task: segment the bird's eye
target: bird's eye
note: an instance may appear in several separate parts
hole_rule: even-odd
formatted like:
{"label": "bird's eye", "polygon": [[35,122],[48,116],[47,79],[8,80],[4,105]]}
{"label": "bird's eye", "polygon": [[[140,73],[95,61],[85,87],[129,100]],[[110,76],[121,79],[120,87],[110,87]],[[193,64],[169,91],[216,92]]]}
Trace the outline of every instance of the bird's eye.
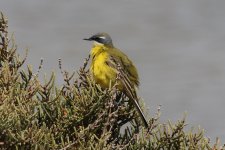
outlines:
{"label": "bird's eye", "polygon": [[95,37],[95,40],[99,40],[100,38],[99,37]]}
{"label": "bird's eye", "polygon": [[94,40],[99,43],[104,43],[104,39],[98,37],[97,36]]}

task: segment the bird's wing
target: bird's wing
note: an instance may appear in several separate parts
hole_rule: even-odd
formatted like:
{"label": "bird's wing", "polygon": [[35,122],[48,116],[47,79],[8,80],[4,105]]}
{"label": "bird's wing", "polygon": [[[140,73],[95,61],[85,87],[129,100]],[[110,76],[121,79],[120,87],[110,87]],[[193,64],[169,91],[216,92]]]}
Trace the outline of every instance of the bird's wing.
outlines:
{"label": "bird's wing", "polygon": [[127,55],[123,53],[123,52],[118,49],[112,49],[114,50],[110,50],[110,57],[112,57],[120,66],[123,70],[129,77],[131,81],[135,83],[136,86],[140,85],[139,84],[139,79],[136,67],[134,65],[131,60],[127,57]]}
{"label": "bird's wing", "polygon": [[[138,98],[136,92],[134,88],[134,86],[129,77],[129,75],[133,73],[134,72],[131,72],[133,68],[130,67],[133,67],[135,68],[132,63],[127,57],[124,53],[124,55],[118,55],[118,52],[117,55],[113,54],[114,55],[109,56],[109,58],[106,62],[109,66],[117,70],[118,74],[118,77],[121,82],[125,88],[124,89],[125,94],[128,96],[131,101],[132,101],[141,117],[142,120],[146,128],[147,126],[148,128],[148,123],[143,112],[142,111],[140,106],[138,102]],[[136,74],[138,73],[136,72],[135,72]],[[138,77],[137,74],[136,77]],[[133,70],[135,71],[137,70]],[[127,74],[128,73],[130,74]]]}

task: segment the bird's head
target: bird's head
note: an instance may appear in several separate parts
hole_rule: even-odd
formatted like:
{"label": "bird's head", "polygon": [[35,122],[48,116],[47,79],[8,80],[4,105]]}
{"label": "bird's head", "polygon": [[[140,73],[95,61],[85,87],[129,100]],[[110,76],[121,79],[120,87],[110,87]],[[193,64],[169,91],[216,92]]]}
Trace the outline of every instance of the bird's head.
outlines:
{"label": "bird's head", "polygon": [[109,46],[113,46],[112,40],[110,36],[106,33],[102,32],[103,33],[99,33],[95,34],[89,38],[85,38],[84,40],[93,41],[97,44]]}

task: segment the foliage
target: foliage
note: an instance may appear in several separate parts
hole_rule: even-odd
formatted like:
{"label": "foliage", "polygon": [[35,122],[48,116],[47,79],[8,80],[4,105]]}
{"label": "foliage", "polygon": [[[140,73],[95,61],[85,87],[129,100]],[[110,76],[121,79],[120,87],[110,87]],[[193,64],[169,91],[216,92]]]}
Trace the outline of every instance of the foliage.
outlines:
{"label": "foliage", "polygon": [[135,149],[194,149],[219,149],[219,144],[217,142],[212,148],[209,143],[209,139],[205,138],[201,129],[195,133],[193,131],[185,132],[184,129],[186,125],[184,120],[179,121],[175,124],[170,123],[162,124],[158,123],[159,111],[157,112],[156,116],[149,119],[149,129],[143,128],[132,104],[130,104],[128,98],[116,90],[115,86],[104,90],[94,83],[87,69],[88,58],[78,72],[78,78],[73,77],[75,73],[70,73],[62,70],[61,59],[59,62],[59,67],[64,78],[64,85],[60,88],[54,85],[55,78],[54,74],[43,84],[39,81],[38,77],[42,64],[42,60],[39,69],[35,74],[30,66],[25,69],[22,68],[27,56],[22,59],[16,52],[17,48],[13,38],[8,37],[7,25],[7,20],[1,13],[0,22],[0,117],[0,149],[81,149]]}

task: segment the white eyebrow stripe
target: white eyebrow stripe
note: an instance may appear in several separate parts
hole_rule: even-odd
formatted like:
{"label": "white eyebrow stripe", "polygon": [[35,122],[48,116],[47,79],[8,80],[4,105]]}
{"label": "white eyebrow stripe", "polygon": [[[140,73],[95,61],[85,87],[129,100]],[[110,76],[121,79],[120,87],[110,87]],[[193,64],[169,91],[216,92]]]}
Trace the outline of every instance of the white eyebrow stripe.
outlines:
{"label": "white eyebrow stripe", "polygon": [[101,36],[98,38],[105,39],[107,38],[103,36]]}

